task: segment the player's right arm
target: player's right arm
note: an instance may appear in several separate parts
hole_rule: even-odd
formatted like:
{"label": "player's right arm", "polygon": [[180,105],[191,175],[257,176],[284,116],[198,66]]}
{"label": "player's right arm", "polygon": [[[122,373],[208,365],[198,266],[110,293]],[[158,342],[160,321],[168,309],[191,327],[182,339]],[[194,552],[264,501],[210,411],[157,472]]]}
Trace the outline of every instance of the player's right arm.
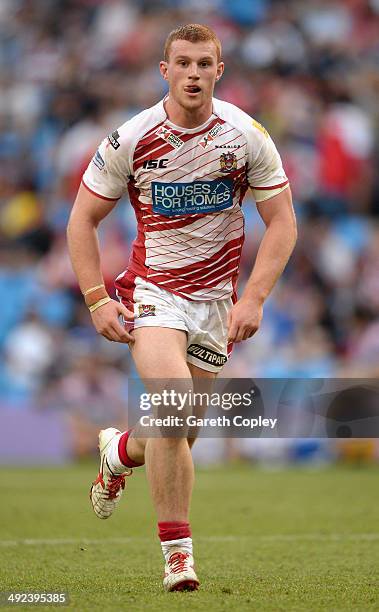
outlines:
{"label": "player's right arm", "polygon": [[[100,254],[97,230],[99,224],[113,209],[118,200],[106,200],[96,195],[90,191],[82,184],[79,189],[69,220],[67,231],[68,248],[73,268],[78,280],[79,285],[83,294],[89,289],[104,284],[101,268]],[[134,314],[116,300],[112,300],[97,308],[91,315],[93,323],[97,331],[109,340],[126,343],[133,341],[133,337],[128,333],[119,320],[120,315],[129,320],[134,319]],[[95,291],[87,297],[96,296]]]}

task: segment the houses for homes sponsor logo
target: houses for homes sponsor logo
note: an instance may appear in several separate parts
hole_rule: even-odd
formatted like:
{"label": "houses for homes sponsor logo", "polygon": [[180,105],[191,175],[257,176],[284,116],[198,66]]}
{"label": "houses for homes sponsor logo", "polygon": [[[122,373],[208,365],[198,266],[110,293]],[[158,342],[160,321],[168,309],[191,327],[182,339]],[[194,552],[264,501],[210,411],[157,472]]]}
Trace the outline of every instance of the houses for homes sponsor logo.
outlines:
{"label": "houses for homes sponsor logo", "polygon": [[233,205],[233,183],[232,179],[226,178],[209,181],[196,181],[188,183],[167,183],[152,181],[152,188],[153,211],[160,214],[167,216],[217,212]]}

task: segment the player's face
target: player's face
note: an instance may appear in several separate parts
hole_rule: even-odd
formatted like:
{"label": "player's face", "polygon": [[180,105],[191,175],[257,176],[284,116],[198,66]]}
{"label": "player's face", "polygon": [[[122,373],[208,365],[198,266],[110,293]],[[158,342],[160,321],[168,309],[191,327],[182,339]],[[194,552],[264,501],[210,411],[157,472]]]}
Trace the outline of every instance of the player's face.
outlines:
{"label": "player's face", "polygon": [[168,81],[170,94],[178,104],[188,111],[197,110],[210,101],[212,97],[215,84],[222,74],[224,69],[224,63],[218,62],[216,46],[212,41],[192,43],[184,40],[175,40],[171,46],[168,62],[160,62],[161,75]]}

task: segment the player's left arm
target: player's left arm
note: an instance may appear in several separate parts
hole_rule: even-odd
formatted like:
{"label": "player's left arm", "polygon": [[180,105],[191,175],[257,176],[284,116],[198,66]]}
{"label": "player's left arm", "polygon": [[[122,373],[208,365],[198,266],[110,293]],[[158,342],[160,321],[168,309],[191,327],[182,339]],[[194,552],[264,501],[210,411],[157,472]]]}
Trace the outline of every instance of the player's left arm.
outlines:
{"label": "player's left arm", "polygon": [[228,341],[237,342],[250,338],[258,329],[262,320],[264,303],[284,269],[294,248],[297,237],[296,221],[293,208],[290,188],[288,187],[271,198],[257,204],[258,211],[265,224],[266,228],[264,235],[260,244],[254,266],[241,297],[233,306],[229,313],[228,320]]}

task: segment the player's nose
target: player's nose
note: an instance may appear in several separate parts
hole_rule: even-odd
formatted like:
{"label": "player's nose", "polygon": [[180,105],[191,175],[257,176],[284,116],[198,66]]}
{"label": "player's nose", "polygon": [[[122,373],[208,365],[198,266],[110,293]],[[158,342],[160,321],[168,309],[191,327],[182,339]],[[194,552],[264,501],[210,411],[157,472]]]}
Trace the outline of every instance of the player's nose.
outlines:
{"label": "player's nose", "polygon": [[199,78],[198,66],[196,62],[192,62],[189,66],[189,77],[192,78]]}

